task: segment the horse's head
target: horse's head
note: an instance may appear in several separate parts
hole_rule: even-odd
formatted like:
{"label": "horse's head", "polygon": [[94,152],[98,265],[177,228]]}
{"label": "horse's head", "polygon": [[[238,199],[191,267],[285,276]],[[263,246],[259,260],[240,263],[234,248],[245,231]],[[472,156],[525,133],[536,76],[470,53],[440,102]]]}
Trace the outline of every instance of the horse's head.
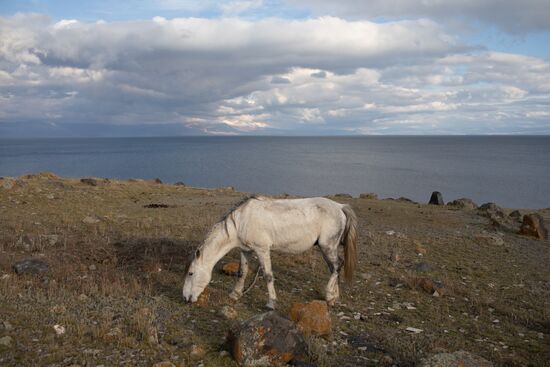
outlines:
{"label": "horse's head", "polygon": [[196,302],[199,296],[211,280],[211,270],[205,265],[199,249],[195,252],[195,256],[188,268],[183,288],[183,297],[186,302]]}

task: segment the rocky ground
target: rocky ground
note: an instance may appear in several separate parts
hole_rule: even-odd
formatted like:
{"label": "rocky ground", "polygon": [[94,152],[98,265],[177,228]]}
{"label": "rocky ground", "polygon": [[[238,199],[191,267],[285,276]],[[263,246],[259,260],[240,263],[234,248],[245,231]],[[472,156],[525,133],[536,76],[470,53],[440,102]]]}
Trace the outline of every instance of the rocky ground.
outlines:
{"label": "rocky ground", "polygon": [[[209,190],[156,182],[64,179],[45,173],[0,181],[0,366],[148,366],[167,360],[177,366],[236,366],[225,339],[236,323],[265,312],[266,286],[261,276],[251,291],[236,304],[227,297],[237,278],[220,271],[224,264],[238,259],[238,252],[230,253],[215,269],[208,296],[200,305],[183,304],[181,294],[187,256],[199,244],[210,227],[244,194],[229,189]],[[341,302],[330,309],[331,326],[327,336],[306,335],[308,349],[304,362],[319,366],[412,366],[437,353],[467,351],[501,366],[550,366],[550,241],[518,234],[522,216],[535,211],[523,210],[510,216],[511,210],[486,205],[482,210],[456,206],[419,204],[403,200],[377,200],[373,194],[354,199],[341,194],[332,199],[351,204],[359,219],[359,263],[355,280],[349,285],[342,284]],[[273,255],[273,265],[279,299],[278,312],[288,316],[293,304],[322,299],[329,273],[319,253],[314,249],[302,256]],[[24,259],[35,259],[39,273],[28,273],[21,262],[16,273],[13,265]],[[549,209],[536,211],[549,224]]]}

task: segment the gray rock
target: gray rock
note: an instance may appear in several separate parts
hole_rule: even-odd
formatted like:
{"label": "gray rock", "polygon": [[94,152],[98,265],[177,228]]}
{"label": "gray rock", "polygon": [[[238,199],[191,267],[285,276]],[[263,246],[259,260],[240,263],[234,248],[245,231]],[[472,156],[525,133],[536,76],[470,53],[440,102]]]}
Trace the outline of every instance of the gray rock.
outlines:
{"label": "gray rock", "polygon": [[100,222],[100,220],[98,218],[90,216],[88,216],[83,219],[83,223],[88,224],[94,224]]}
{"label": "gray rock", "polygon": [[15,263],[13,266],[14,271],[18,274],[36,274],[43,273],[49,270],[49,265],[45,261],[37,259],[26,259]]}
{"label": "gray rock", "polygon": [[425,262],[421,262],[414,265],[414,267],[415,271],[420,272],[428,272],[432,271],[432,266],[429,264]]}
{"label": "gray rock", "polygon": [[491,217],[495,216],[500,218],[504,218],[505,214],[501,207],[500,207],[494,203],[490,202],[480,205],[478,211],[479,214],[486,217]]}
{"label": "gray rock", "polygon": [[10,347],[13,340],[12,337],[8,336],[3,336],[5,337],[0,338],[0,346],[5,347]]}
{"label": "gray rock", "polygon": [[93,178],[83,178],[79,181],[82,183],[92,186],[97,186],[99,182],[98,181],[97,179]]}
{"label": "gray rock", "polygon": [[429,202],[429,204],[436,205],[445,205],[443,199],[441,192],[435,191],[433,192],[432,193]]}
{"label": "gray rock", "polygon": [[2,325],[3,325],[4,330],[8,331],[12,331],[13,329],[13,328],[12,324],[8,321],[3,321]]}
{"label": "gray rock", "polygon": [[477,209],[477,204],[472,200],[468,198],[462,198],[454,200],[451,202],[447,203],[448,206],[452,206],[457,208],[469,210]]}
{"label": "gray rock", "polygon": [[235,326],[229,330],[228,337],[228,343],[233,357],[240,366],[259,366],[284,365],[292,360],[299,360],[304,358],[306,354],[307,346],[302,334],[294,323],[274,311],[264,313],[260,314]]}
{"label": "gray rock", "polygon": [[58,244],[59,242],[59,236],[54,234],[49,234],[51,235],[41,235],[40,238],[41,240],[50,246],[54,246]]}
{"label": "gray rock", "polygon": [[179,181],[174,184],[176,186],[185,186],[187,185],[183,182]]}
{"label": "gray rock", "polygon": [[459,351],[452,353],[442,353],[436,354],[426,359],[421,360],[419,367],[492,367],[493,363],[483,358],[465,351]]}
{"label": "gray rock", "polygon": [[3,177],[0,181],[0,187],[6,190],[10,190],[14,188],[16,184],[16,180],[14,178],[8,177]]}
{"label": "gray rock", "polygon": [[365,193],[361,193],[359,197],[362,199],[367,199],[376,200],[378,199],[378,195],[376,193],[372,193],[369,192]]}
{"label": "gray rock", "polygon": [[519,221],[521,221],[522,215],[520,211],[518,210],[513,210],[509,215],[509,217],[513,218]]}
{"label": "gray rock", "polygon": [[347,193],[338,193],[334,195],[334,197],[341,198],[349,198],[349,199],[353,198],[353,196]]}

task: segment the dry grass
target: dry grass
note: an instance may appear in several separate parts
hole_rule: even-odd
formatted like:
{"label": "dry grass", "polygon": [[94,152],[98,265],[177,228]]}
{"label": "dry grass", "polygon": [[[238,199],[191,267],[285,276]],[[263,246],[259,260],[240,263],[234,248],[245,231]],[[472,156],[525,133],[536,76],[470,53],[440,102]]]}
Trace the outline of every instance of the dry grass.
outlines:
{"label": "dry grass", "polygon": [[[74,180],[39,175],[20,180],[13,190],[0,190],[0,321],[8,321],[14,328],[9,331],[0,326],[0,336],[9,335],[14,339],[13,345],[0,351],[0,366],[32,365],[63,366],[72,364],[113,366],[123,364],[147,366],[162,360],[195,364],[201,358],[206,366],[231,366],[235,363],[223,353],[225,333],[233,323],[219,314],[221,306],[229,303],[228,294],[236,280],[215,270],[208,305],[199,308],[182,303],[181,290],[188,255],[201,242],[209,228],[243,195],[227,190],[206,190],[145,182],[112,181],[92,187]],[[320,366],[344,365],[414,365],[424,356],[437,351],[468,350],[504,366],[543,366],[550,358],[550,260],[549,241],[537,241],[511,233],[496,234],[487,220],[472,212],[392,201],[337,198],[352,205],[358,216],[359,254],[358,270],[352,285],[342,284],[342,302],[332,309],[334,332],[326,339],[308,338],[310,360]],[[281,312],[286,313],[292,303],[322,298],[329,274],[319,252],[312,250],[300,257],[274,254],[273,265]],[[242,320],[265,310],[266,294],[264,281],[260,278],[256,286],[234,307]],[[40,276],[17,276],[10,268],[15,261],[29,257],[42,258],[50,264],[50,272]],[[421,279],[440,282],[444,290],[442,297],[433,297]],[[503,237],[504,246],[475,239],[485,231]],[[207,352],[201,357],[190,354],[193,345],[202,345]],[[420,273],[414,269],[418,262],[427,262],[432,270]],[[54,324],[64,325],[67,333],[58,336],[53,329]],[[414,251],[419,242],[428,252],[420,258]],[[419,335],[404,331],[407,326],[424,329]],[[399,252],[399,262],[390,261],[390,253]],[[549,221],[550,211],[538,211]],[[227,256],[232,259],[239,259],[236,250]],[[165,204],[152,208],[143,207],[149,204]],[[87,217],[94,223],[82,222]]]}

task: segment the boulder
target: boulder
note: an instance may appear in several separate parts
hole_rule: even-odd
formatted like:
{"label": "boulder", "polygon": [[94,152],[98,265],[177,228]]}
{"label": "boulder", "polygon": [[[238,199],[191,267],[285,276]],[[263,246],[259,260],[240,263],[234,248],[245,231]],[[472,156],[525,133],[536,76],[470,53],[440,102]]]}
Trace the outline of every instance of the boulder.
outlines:
{"label": "boulder", "polygon": [[436,205],[445,205],[443,199],[441,192],[435,191],[433,192],[432,193],[429,202],[429,204]]}
{"label": "boulder", "polygon": [[240,268],[240,263],[236,262],[231,262],[224,264],[222,268],[222,272],[227,275],[236,276],[238,275]]}
{"label": "boulder", "polygon": [[527,214],[529,215],[524,215],[522,224],[519,233],[525,235],[532,236],[539,239],[548,239],[548,232],[545,227],[543,218],[538,214]]}
{"label": "boulder", "polygon": [[334,197],[341,198],[346,198],[350,199],[354,197],[353,196],[347,193],[338,193],[334,195]]}
{"label": "boulder", "polygon": [[400,197],[395,200],[395,201],[402,202],[410,203],[414,204],[418,204],[417,202],[410,199],[406,197]]}
{"label": "boulder", "polygon": [[98,181],[97,179],[93,178],[82,178],[80,181],[81,183],[92,186],[97,186],[99,182]]}
{"label": "boulder", "polygon": [[271,311],[254,316],[250,319],[235,325],[229,332],[227,338],[231,353],[233,357],[239,366],[283,366],[292,360],[305,358],[307,345],[298,327],[291,321],[281,316],[275,311]]}
{"label": "boulder", "polygon": [[184,186],[185,188],[186,184],[183,182],[179,181],[174,184],[176,186]]}
{"label": "boulder", "polygon": [[34,274],[43,273],[49,270],[49,265],[45,261],[37,259],[26,259],[15,263],[13,266],[14,271],[18,274],[27,274],[25,273]]}
{"label": "boulder", "polygon": [[460,198],[447,203],[448,206],[456,207],[457,208],[469,210],[473,210],[478,208],[478,205],[472,200],[468,198]]}
{"label": "boulder", "polygon": [[493,363],[483,358],[470,353],[465,351],[458,351],[453,353],[438,353],[420,361],[419,367],[492,367]]}
{"label": "boulder", "polygon": [[378,199],[378,195],[376,193],[372,193],[368,192],[366,193],[362,193],[358,196],[362,199],[367,199],[376,200]]}
{"label": "boulder", "polygon": [[154,183],[158,184],[162,184],[163,183],[161,179],[159,178],[155,178]]}
{"label": "boulder", "polygon": [[332,322],[327,304],[325,301],[316,300],[308,303],[299,303],[293,304],[290,310],[290,317],[304,333],[318,335],[327,335],[331,333]]}
{"label": "boulder", "polygon": [[509,218],[510,217],[516,220],[521,221],[522,215],[520,211],[518,210],[514,210],[509,214]]}
{"label": "boulder", "polygon": [[478,208],[478,213],[483,216],[491,218],[492,217],[504,218],[505,214],[501,207],[500,207],[494,203],[490,202],[483,204]]}

